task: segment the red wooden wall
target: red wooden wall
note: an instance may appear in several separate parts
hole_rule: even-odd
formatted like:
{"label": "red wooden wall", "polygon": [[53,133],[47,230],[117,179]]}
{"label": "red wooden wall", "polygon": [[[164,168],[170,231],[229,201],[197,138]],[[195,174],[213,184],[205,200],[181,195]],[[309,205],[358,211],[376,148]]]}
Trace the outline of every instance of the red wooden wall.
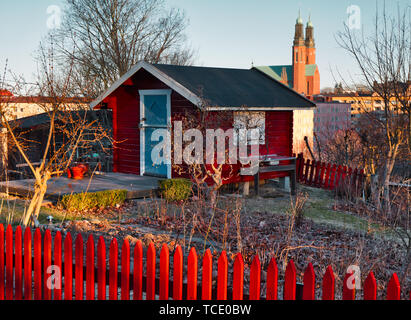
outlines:
{"label": "red wooden wall", "polygon": [[[141,70],[134,75],[131,80],[126,82],[110,95],[104,102],[108,103],[108,107],[113,110],[113,137],[116,142],[113,152],[113,171],[123,173],[140,174],[140,136],[139,131],[140,109],[139,103],[140,99],[138,92],[140,90],[155,89],[170,89],[165,84],[144,70]],[[293,120],[292,111],[274,111],[270,112],[266,112],[266,145],[260,147],[260,154],[276,154],[286,156],[291,156],[292,150],[292,134]],[[189,101],[176,92],[172,90],[171,101],[171,107],[172,121],[177,120],[183,115],[188,112],[194,112],[198,109]],[[252,177],[234,177],[226,182],[235,182],[239,181],[252,180]],[[272,178],[286,175],[286,173],[272,174],[263,174],[262,179]],[[178,176],[173,169],[173,177]],[[210,128],[213,128],[213,124],[210,120]],[[227,125],[225,130],[233,125]]]}

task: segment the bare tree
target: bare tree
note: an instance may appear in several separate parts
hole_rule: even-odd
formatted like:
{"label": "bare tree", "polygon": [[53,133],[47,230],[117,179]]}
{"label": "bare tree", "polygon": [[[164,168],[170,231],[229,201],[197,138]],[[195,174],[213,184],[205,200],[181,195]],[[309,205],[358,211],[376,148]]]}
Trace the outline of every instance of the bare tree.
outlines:
{"label": "bare tree", "polygon": [[81,148],[86,149],[95,148],[97,144],[101,149],[105,150],[107,144],[102,143],[106,140],[111,141],[110,134],[106,128],[96,119],[88,115],[94,111],[90,111],[85,97],[79,98],[70,97],[71,89],[72,69],[67,70],[64,76],[54,71],[53,54],[42,50],[40,74],[36,90],[43,99],[38,104],[47,116],[47,136],[39,164],[31,160],[27,150],[35,142],[27,140],[18,128],[16,121],[11,122],[7,115],[11,104],[3,99],[0,103],[0,123],[7,133],[7,137],[27,165],[35,180],[33,194],[28,208],[23,219],[23,223],[26,227],[31,220],[35,222],[39,214],[44,197],[47,191],[47,184],[51,177],[62,175],[76,158],[76,151]]}
{"label": "bare tree", "polygon": [[61,27],[51,32],[57,43],[57,60],[65,67],[74,61],[73,75],[81,88],[83,81],[94,84],[92,89],[98,93],[103,91],[122,76],[138,61],[143,60],[154,63],[190,64],[194,53],[186,44],[186,36],[184,32],[188,23],[184,13],[177,9],[166,9],[165,5],[163,0],[65,0],[66,6]]}
{"label": "bare tree", "polygon": [[327,133],[327,129],[316,136],[316,152],[320,160],[321,161],[354,168],[363,167],[363,148],[360,137],[356,130],[352,129],[343,129]]}
{"label": "bare tree", "polygon": [[[372,119],[375,127],[382,130],[384,134],[384,143],[386,147],[386,154],[384,163],[378,169],[378,187],[375,205],[379,208],[384,204],[386,210],[390,211],[390,193],[389,186],[391,175],[399,153],[400,147],[409,140],[410,132],[410,107],[411,49],[410,6],[401,10],[398,6],[398,14],[394,17],[387,16],[385,4],[381,14],[377,11],[375,19],[375,27],[374,32],[371,36],[367,36],[363,33],[359,34],[345,25],[345,30],[337,35],[337,40],[341,47],[351,54],[360,69],[362,80],[366,83],[369,90],[380,97],[383,103],[383,114],[367,111],[364,107],[364,112]],[[379,202],[382,196],[384,203]]]}
{"label": "bare tree", "polygon": [[[201,133],[201,137],[202,147],[192,150],[190,161],[181,163],[173,164],[173,169],[181,175],[189,176],[194,183],[199,191],[201,190],[203,185],[207,183],[211,185],[209,196],[212,210],[214,210],[216,204],[218,191],[222,186],[226,180],[232,179],[232,165],[228,164],[228,148],[225,150],[224,161],[219,163],[215,162],[209,163],[207,157],[207,145],[205,140],[207,135],[206,130],[210,129],[210,122],[216,130],[232,122],[232,115],[228,112],[219,112],[207,111],[205,107],[204,110],[197,110],[197,112],[184,112],[177,120],[181,121],[182,129],[182,138],[193,129]],[[224,147],[227,146],[226,136],[224,139]],[[189,158],[186,154],[184,158]]]}
{"label": "bare tree", "polygon": [[[213,212],[217,201],[218,192],[222,186],[230,181],[238,178],[242,167],[245,162],[249,161],[249,164],[244,164],[244,167],[254,164],[250,157],[258,155],[252,153],[254,149],[258,149],[264,139],[264,146],[268,151],[268,146],[265,137],[265,132],[260,128],[262,124],[260,120],[261,113],[249,111],[246,107],[242,107],[242,111],[235,113],[228,111],[212,111],[207,108],[207,102],[203,101],[203,107],[195,112],[187,111],[174,119],[174,121],[181,121],[182,130],[180,139],[187,143],[184,152],[184,160],[190,160],[173,164],[173,168],[178,174],[182,175],[189,176],[194,183],[199,188],[206,183],[209,185],[210,206]],[[248,130],[248,137],[240,136],[239,130]],[[254,129],[258,129],[259,135],[252,138],[250,133]],[[192,141],[194,133],[201,133],[200,137],[194,136],[194,141]],[[240,151],[240,144],[245,145],[244,150]],[[194,147],[197,140],[202,142],[198,146]],[[258,145],[251,146],[251,142]],[[244,151],[248,154],[243,155]],[[213,150],[216,146],[217,150]]]}

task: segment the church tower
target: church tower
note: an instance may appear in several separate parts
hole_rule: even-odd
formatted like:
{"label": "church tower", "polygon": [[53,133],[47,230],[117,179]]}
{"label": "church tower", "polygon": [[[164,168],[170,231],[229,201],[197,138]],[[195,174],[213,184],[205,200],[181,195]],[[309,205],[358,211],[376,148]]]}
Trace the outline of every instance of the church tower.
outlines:
{"label": "church tower", "polygon": [[299,16],[296,22],[295,29],[295,33],[293,45],[293,64],[292,62],[293,68],[293,86],[294,90],[301,94],[306,94],[306,88],[305,67],[307,59],[306,56],[306,51],[304,35],[304,28],[300,13],[299,12]]}
{"label": "church tower", "polygon": [[311,17],[310,15],[308,23],[307,21],[306,32],[305,44],[306,50],[306,64],[310,65],[316,63],[316,59],[315,55],[316,53],[314,37],[314,30],[313,25],[311,21]]}

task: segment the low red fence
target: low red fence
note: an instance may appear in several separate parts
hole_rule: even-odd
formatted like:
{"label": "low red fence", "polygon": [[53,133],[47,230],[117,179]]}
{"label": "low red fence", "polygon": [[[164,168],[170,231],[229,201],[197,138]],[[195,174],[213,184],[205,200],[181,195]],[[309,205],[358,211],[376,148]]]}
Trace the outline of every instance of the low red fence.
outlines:
{"label": "low red fence", "polygon": [[355,168],[355,169],[350,168],[350,167],[321,162],[308,159],[304,159],[302,154],[299,154],[296,161],[297,181],[303,184],[314,187],[332,190],[339,187],[346,187],[357,194],[362,191],[365,176],[364,174],[364,170]]}
{"label": "low red fence", "polygon": [[[119,249],[117,240],[113,239],[108,249],[108,267],[106,263],[107,253],[104,239],[100,236],[96,247],[93,236],[89,236],[86,245],[80,233],[73,242],[71,234],[67,233],[63,241],[61,232],[57,232],[52,240],[51,230],[46,230],[43,236],[40,230],[36,228],[33,238],[31,228],[26,228],[23,235],[22,227],[17,227],[14,233],[10,224],[6,230],[0,224],[0,264],[0,299],[14,300],[63,300],[94,300],[141,299],[152,300],[156,299],[191,300],[232,300],[277,300],[279,286],[277,265],[274,257],[270,262],[266,271],[266,297],[261,296],[262,273],[259,258],[255,256],[250,267],[249,286],[248,294],[244,294],[244,264],[241,254],[237,254],[232,267],[232,286],[228,288],[229,266],[226,253],[222,252],[218,259],[216,286],[213,287],[213,269],[212,256],[209,250],[205,252],[200,265],[202,271],[201,282],[198,281],[199,271],[199,258],[194,247],[190,251],[187,261],[186,281],[184,281],[183,268],[184,259],[181,247],[177,246],[173,256],[173,265],[170,264],[170,251],[164,244],[160,252],[159,266],[157,266],[156,252],[153,242],[149,245],[145,255],[147,267],[143,268],[143,248],[141,242],[137,242],[132,252],[128,240],[123,241],[121,249],[121,272],[118,265]],[[303,299],[308,300],[315,300],[316,282],[313,266],[311,262],[305,270],[303,285],[296,283],[296,267],[291,259],[285,271],[283,286],[283,300]],[[335,300],[335,275],[330,265],[322,278],[322,300]],[[377,300],[377,283],[372,271],[364,282],[362,299]],[[390,300],[400,300],[400,283],[395,272],[387,285],[386,298]],[[346,274],[341,296],[345,300],[355,300],[356,296],[355,288],[351,289],[347,285],[350,274]],[[170,268],[173,268],[173,276],[170,280]]]}

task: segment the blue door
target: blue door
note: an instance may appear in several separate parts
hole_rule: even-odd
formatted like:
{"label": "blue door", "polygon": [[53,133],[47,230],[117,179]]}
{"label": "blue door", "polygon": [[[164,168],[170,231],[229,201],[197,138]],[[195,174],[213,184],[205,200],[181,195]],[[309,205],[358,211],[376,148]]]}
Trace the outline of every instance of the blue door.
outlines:
{"label": "blue door", "polygon": [[169,149],[164,132],[168,130],[168,121],[169,113],[168,109],[169,97],[167,94],[146,94],[142,93],[141,100],[143,103],[143,109],[141,115],[142,141],[144,145],[143,158],[144,159],[142,165],[144,166],[143,173],[147,175],[162,177],[168,177],[168,165],[164,160],[165,156],[166,156],[164,148],[158,148],[162,145],[166,144]]}

